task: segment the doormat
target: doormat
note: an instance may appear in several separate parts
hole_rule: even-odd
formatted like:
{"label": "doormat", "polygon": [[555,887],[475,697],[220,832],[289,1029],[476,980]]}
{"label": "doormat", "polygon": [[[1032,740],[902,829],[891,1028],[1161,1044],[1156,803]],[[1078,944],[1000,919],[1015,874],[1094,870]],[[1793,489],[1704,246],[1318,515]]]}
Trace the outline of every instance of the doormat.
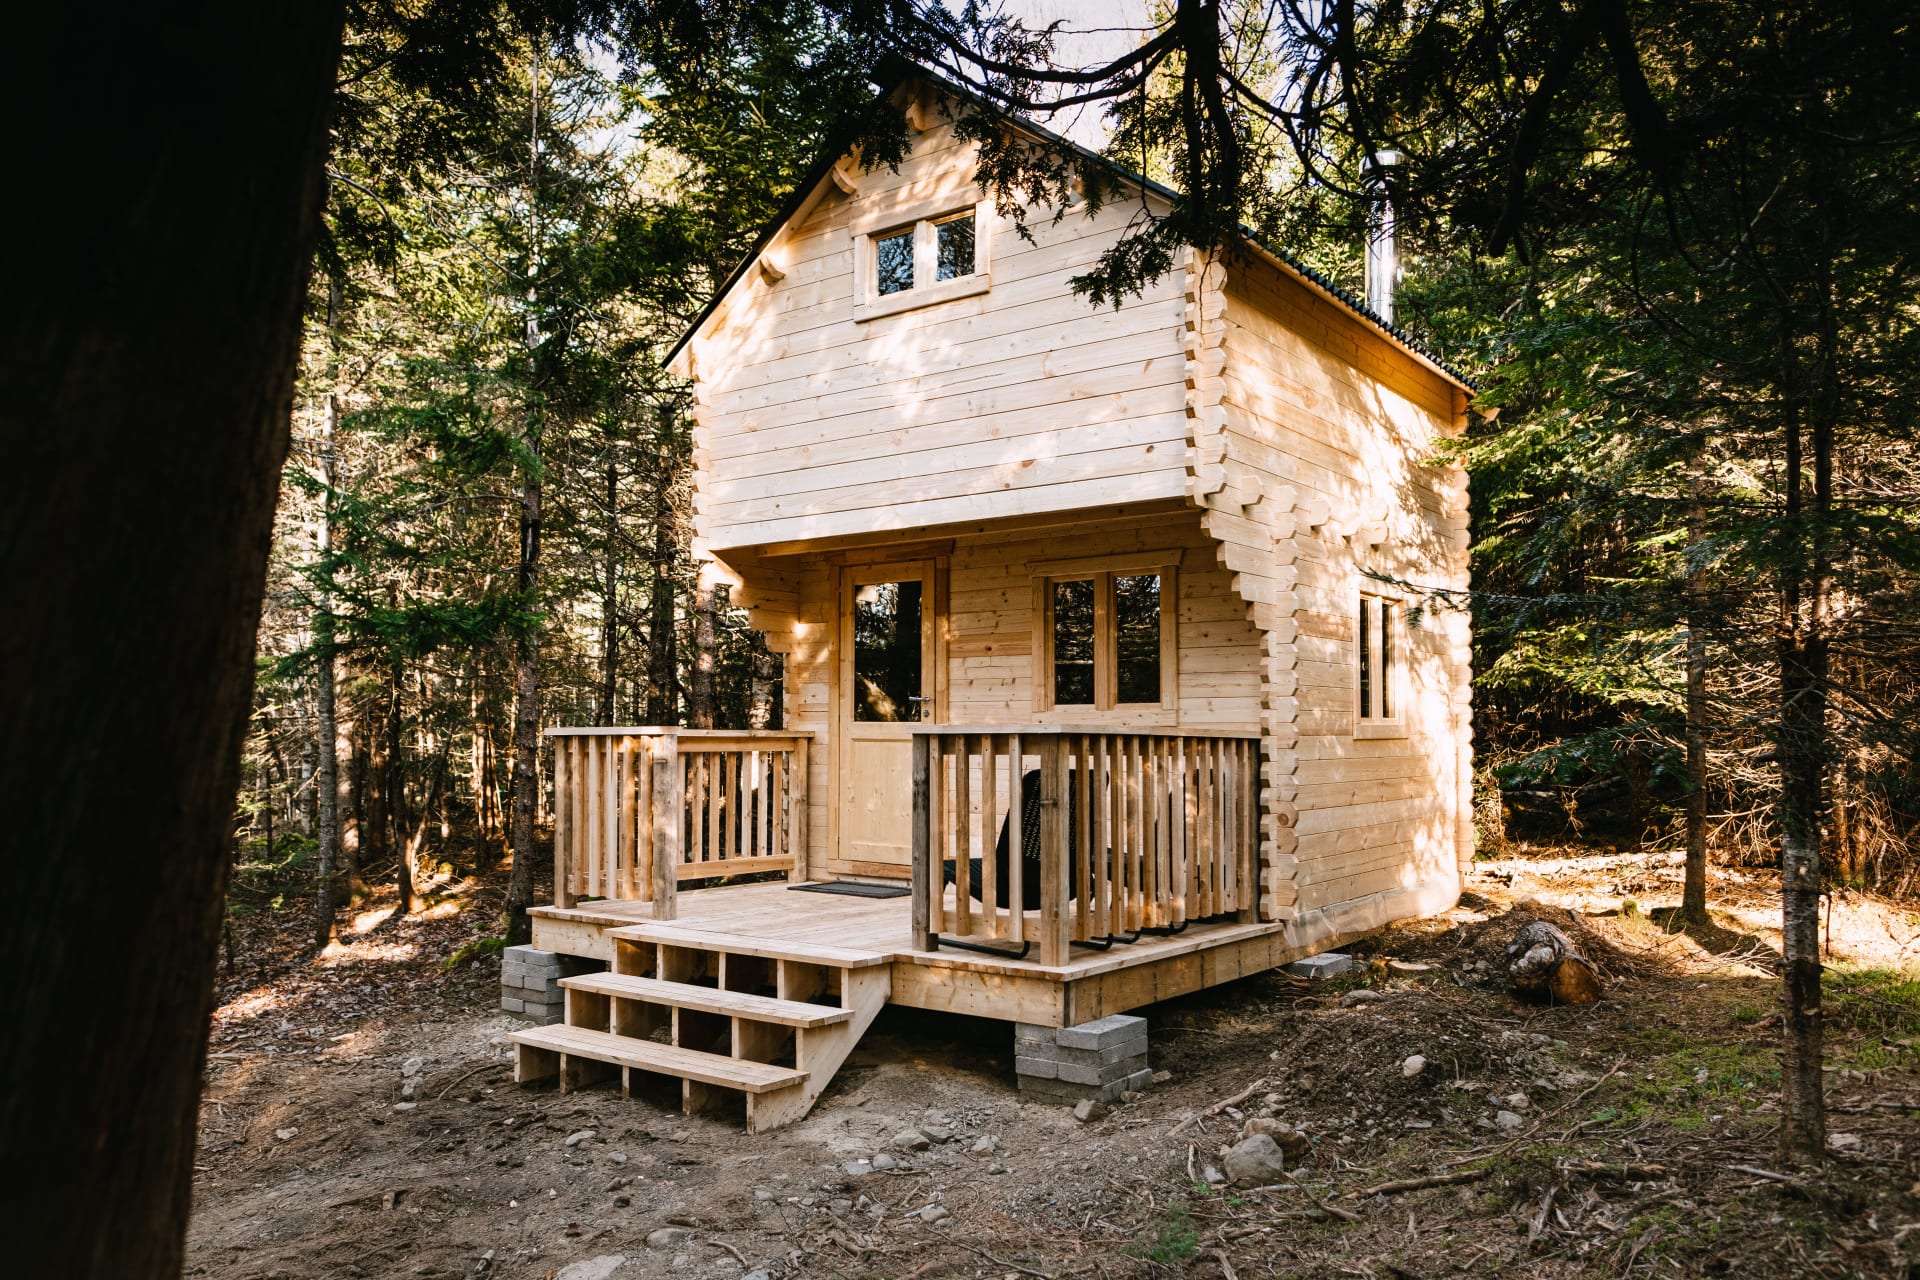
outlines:
{"label": "doormat", "polygon": [[911,888],[906,886],[852,882],[826,882],[820,883],[791,884],[787,887],[793,891],[802,891],[874,899],[887,899],[911,896]]}

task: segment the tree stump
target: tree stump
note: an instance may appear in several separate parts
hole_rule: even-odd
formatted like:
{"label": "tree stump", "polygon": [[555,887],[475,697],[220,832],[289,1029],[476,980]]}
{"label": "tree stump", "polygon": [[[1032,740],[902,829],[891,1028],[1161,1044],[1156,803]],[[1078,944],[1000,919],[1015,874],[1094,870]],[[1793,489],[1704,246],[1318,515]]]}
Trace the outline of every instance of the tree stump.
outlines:
{"label": "tree stump", "polygon": [[1602,994],[1602,986],[1597,970],[1563,931],[1544,921],[1534,921],[1521,929],[1507,949],[1509,981],[1515,993],[1533,997],[1548,996],[1558,1003],[1581,1004],[1595,1002]]}

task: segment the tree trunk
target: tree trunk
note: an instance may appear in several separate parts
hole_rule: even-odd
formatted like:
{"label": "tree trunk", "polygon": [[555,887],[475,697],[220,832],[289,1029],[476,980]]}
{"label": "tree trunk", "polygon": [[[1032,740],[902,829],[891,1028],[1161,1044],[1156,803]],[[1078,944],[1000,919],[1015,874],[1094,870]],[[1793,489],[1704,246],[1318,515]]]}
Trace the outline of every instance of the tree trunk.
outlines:
{"label": "tree trunk", "polygon": [[751,681],[749,693],[748,728],[757,731],[765,731],[772,725],[774,712],[774,690],[778,675],[778,663],[766,647],[765,633],[753,630],[750,634]]}
{"label": "tree trunk", "polygon": [[[538,622],[528,621],[516,639],[514,732],[511,774],[511,835],[513,862],[506,900],[506,944],[523,946],[531,940],[529,910],[533,903],[536,813],[539,793],[538,759],[540,707]],[[541,470],[543,418],[537,375],[540,335],[534,285],[528,285],[526,342],[531,367],[537,370],[528,391],[526,442],[528,457],[523,476],[519,528],[520,553],[517,583],[523,610],[538,613],[542,506]],[[528,184],[532,250],[530,280],[537,280],[539,265],[538,179],[539,63],[535,57],[530,98],[530,138]]]}
{"label": "tree trunk", "polygon": [[704,570],[693,594],[693,638],[695,651],[689,693],[689,718],[692,728],[710,729],[715,726],[715,589],[708,581]]}
{"label": "tree trunk", "polygon": [[1827,530],[1831,516],[1834,433],[1842,408],[1837,362],[1838,341],[1828,285],[1823,290],[1813,363],[1804,400],[1812,447],[1813,490],[1809,504],[1804,491],[1801,424],[1790,418],[1786,429],[1785,512],[1794,550],[1784,560],[1777,645],[1780,703],[1777,747],[1781,774],[1779,821],[1781,830],[1785,1046],[1783,1055],[1781,1152],[1783,1159],[1809,1161],[1824,1158],[1826,1141],[1822,1067],[1824,1031],[1819,940],[1819,909],[1822,890],[1821,823],[1827,762],[1828,616],[1831,589]]}
{"label": "tree trunk", "polygon": [[654,514],[654,531],[649,610],[649,651],[646,719],[652,725],[677,725],[679,721],[679,698],[675,588],[677,551],[671,501],[671,487],[674,468],[670,436],[673,420],[670,409],[661,409]]}
{"label": "tree trunk", "polygon": [[598,720],[603,727],[619,724],[617,705],[618,653],[619,626],[618,620],[619,516],[618,472],[614,451],[616,442],[610,429],[607,448],[609,453],[605,474],[606,525],[603,573],[602,626],[602,665]]}
{"label": "tree trunk", "polygon": [[[197,4],[74,11],[46,6],[14,14],[1,79],[9,118],[36,121],[14,139],[14,172],[60,176],[34,199],[8,202],[9,256],[0,271],[0,440],[11,463],[0,476],[0,786],[15,897],[24,905],[0,935],[0,966],[8,975],[7,1052],[0,1054],[0,1148],[20,1176],[8,1194],[8,1269],[21,1275],[137,1280],[178,1275],[182,1265],[198,1107],[272,519],[287,442],[302,311],[318,217],[341,14],[337,4]],[[106,164],[75,164],[133,123],[140,139]],[[72,61],[47,55],[84,38],[89,82],[75,94]]]}
{"label": "tree trunk", "polygon": [[1630,848],[1637,850],[1644,847],[1651,813],[1651,786],[1650,769],[1644,741],[1636,736],[1627,743],[1625,765],[1628,788],[1628,806],[1627,825]]}
{"label": "tree trunk", "polygon": [[345,898],[350,902],[360,886],[360,870],[365,864],[370,843],[373,839],[369,779],[370,765],[364,728],[364,716],[357,713],[349,726],[348,806],[352,819],[352,832],[343,832],[341,870],[338,878]]}
{"label": "tree trunk", "polygon": [[1707,576],[1702,560],[1706,534],[1706,479],[1697,469],[1690,493],[1688,567],[1686,586],[1688,601],[1685,704],[1685,766],[1688,792],[1686,803],[1686,854],[1681,915],[1688,923],[1705,924],[1709,920],[1706,895],[1708,796],[1707,732],[1707,645],[1706,634]]}
{"label": "tree trunk", "polygon": [[414,908],[414,887],[411,851],[407,833],[408,818],[405,800],[404,756],[402,748],[404,667],[397,656],[392,659],[389,674],[388,698],[384,723],[384,787],[388,820],[388,841],[396,860],[395,882],[398,895],[397,915],[410,915]]}
{"label": "tree trunk", "polygon": [[334,640],[332,545],[333,495],[338,479],[335,449],[340,409],[338,390],[338,327],[342,292],[338,279],[329,281],[326,321],[329,337],[328,387],[319,446],[322,490],[316,542],[317,575],[315,613],[313,618],[317,711],[316,740],[317,764],[315,786],[316,844],[315,950],[325,949],[334,935],[335,871],[339,846],[339,801]]}

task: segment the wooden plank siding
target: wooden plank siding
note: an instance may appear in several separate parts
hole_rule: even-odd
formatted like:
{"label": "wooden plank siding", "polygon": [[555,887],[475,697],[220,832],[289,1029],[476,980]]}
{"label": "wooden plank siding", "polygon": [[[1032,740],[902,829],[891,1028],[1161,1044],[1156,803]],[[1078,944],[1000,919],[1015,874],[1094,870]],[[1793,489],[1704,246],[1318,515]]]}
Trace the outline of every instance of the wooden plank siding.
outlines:
{"label": "wooden plank siding", "polygon": [[1250,255],[1228,268],[1194,252],[1186,262],[1189,492],[1258,631],[1263,660],[1264,822],[1263,905],[1280,919],[1377,898],[1387,919],[1450,902],[1472,853],[1469,636],[1464,614],[1446,609],[1403,612],[1403,737],[1357,736],[1355,614],[1367,573],[1455,591],[1467,587],[1465,471],[1435,459],[1440,446],[1464,424],[1464,400],[1454,386],[1395,349],[1275,265]]}
{"label": "wooden plank siding", "polygon": [[[815,875],[881,873],[838,861],[834,727],[841,578],[848,563],[918,559],[939,565],[938,722],[961,726],[1063,721],[1104,727],[1260,733],[1260,912],[1331,936],[1450,905],[1472,851],[1470,630],[1463,610],[1430,608],[1410,589],[1400,636],[1402,736],[1357,732],[1355,613],[1368,573],[1453,592],[1467,588],[1467,478],[1437,454],[1465,426],[1465,389],[1255,245],[1220,261],[1191,250],[1174,272],[1118,308],[1092,309],[1068,284],[1122,234],[1133,208],[1118,200],[1095,218],[1035,216],[1031,243],[989,213],[989,289],[856,321],[855,236],[976,205],[975,155],[937,116],[897,171],[851,171],[852,194],[827,179],[726,297],[675,366],[694,380],[695,548],[786,661],[786,725],[816,735],[808,762],[807,871]],[[1162,553],[1176,566],[1173,706],[1037,713],[1036,562]]]}
{"label": "wooden plank siding", "polygon": [[1117,203],[1094,218],[1034,219],[1031,244],[1015,233],[1010,219],[991,218],[988,291],[865,320],[855,320],[854,237],[880,225],[950,212],[978,201],[972,150],[943,122],[919,134],[897,173],[883,169],[857,177],[854,195],[828,190],[775,241],[784,276],[774,281],[752,272],[690,348],[695,384],[695,533],[703,550],[847,535],[886,525],[985,520],[1182,495],[1185,434],[1179,333],[1183,302],[1178,279],[1170,276],[1119,308],[1094,309],[1069,286],[1121,232],[1133,210]]}

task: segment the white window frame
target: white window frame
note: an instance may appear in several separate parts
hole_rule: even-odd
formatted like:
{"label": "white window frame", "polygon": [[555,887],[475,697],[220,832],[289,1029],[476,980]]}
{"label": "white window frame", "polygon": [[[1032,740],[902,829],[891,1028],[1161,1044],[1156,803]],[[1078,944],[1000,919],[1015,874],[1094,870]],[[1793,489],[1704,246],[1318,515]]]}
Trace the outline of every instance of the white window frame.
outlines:
{"label": "white window frame", "polygon": [[[1067,722],[1114,720],[1121,722],[1171,725],[1177,721],[1179,674],[1178,670],[1179,552],[1160,552],[1131,556],[1098,557],[1031,563],[1034,593],[1034,658],[1033,709],[1036,720]],[[1116,629],[1113,608],[1113,578],[1149,574],[1160,576],[1160,698],[1157,702],[1117,703]],[[1054,700],[1053,639],[1053,583],[1089,579],[1094,581],[1095,690],[1092,704],[1056,704]]]}
{"label": "white window frame", "polygon": [[[853,310],[854,320],[862,322],[922,307],[985,293],[991,288],[991,229],[993,221],[993,202],[979,201],[972,204],[959,204],[919,218],[871,218],[856,224],[852,230],[855,279]],[[935,225],[972,212],[975,232],[975,268],[973,273],[943,281],[936,279],[938,259]],[[878,292],[876,241],[911,227],[914,237],[914,287],[885,295]]]}
{"label": "white window frame", "polygon": [[[1353,607],[1354,639],[1352,647],[1352,681],[1350,706],[1353,710],[1355,739],[1403,738],[1409,735],[1406,710],[1409,685],[1407,678],[1409,641],[1405,597],[1369,586],[1358,591]],[[1361,715],[1361,672],[1362,650],[1359,632],[1363,601],[1370,606],[1371,638],[1365,653],[1370,668],[1368,686],[1375,707],[1382,689],[1387,695],[1388,716]],[[1382,632],[1379,609],[1381,605],[1391,606],[1385,632],[1389,641],[1383,673],[1380,640]]]}

